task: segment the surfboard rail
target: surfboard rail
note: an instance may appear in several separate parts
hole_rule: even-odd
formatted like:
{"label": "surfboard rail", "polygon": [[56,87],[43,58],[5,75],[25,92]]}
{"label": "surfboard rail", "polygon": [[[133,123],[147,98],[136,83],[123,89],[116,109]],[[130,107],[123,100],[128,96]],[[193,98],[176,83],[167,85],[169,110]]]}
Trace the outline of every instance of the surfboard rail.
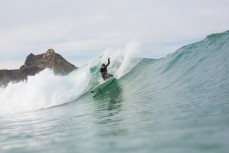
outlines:
{"label": "surfboard rail", "polygon": [[110,78],[104,81],[90,91],[92,93],[96,93],[103,89],[104,88],[108,85],[114,80],[116,79],[113,77]]}

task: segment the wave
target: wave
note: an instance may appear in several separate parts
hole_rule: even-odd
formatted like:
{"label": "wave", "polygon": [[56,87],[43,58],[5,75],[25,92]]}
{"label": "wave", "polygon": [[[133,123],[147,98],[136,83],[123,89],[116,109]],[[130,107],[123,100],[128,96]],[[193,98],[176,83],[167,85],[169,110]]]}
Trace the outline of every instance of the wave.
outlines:
{"label": "wave", "polygon": [[99,73],[99,68],[102,63],[107,62],[107,58],[111,57],[111,64],[109,67],[109,73],[112,73],[118,79],[118,83],[122,93],[122,98],[126,100],[145,101],[155,100],[163,98],[168,100],[172,98],[177,99],[190,99],[194,101],[220,101],[228,101],[229,85],[229,56],[228,52],[229,44],[229,31],[208,36],[202,41],[185,46],[179,49],[174,53],[160,59],[133,58],[140,49],[137,44],[130,44],[126,47],[122,49],[109,49],[99,56],[94,58],[86,65],[73,72],[69,75],[64,77],[54,76],[50,70],[46,70],[35,76],[29,77],[27,82],[21,82],[16,84],[10,83],[5,89],[0,87],[0,115],[31,111],[48,108],[59,105],[78,100],[82,95],[87,94],[90,89],[100,83],[102,79]]}
{"label": "wave", "polygon": [[164,58],[156,60],[145,59],[140,62],[126,78],[123,82],[128,82],[128,84],[122,83],[125,89],[124,92],[129,89],[133,90],[131,97],[136,100],[141,101],[141,99],[147,99],[151,101],[154,99],[166,99],[171,102],[171,98],[177,101],[182,99],[188,103],[196,102],[197,103],[201,102],[224,103],[229,101],[228,92],[229,94],[229,56],[228,52],[229,44],[229,31],[227,31],[219,34],[215,34],[208,36],[202,41],[185,46],[177,50],[175,53],[171,54]]}

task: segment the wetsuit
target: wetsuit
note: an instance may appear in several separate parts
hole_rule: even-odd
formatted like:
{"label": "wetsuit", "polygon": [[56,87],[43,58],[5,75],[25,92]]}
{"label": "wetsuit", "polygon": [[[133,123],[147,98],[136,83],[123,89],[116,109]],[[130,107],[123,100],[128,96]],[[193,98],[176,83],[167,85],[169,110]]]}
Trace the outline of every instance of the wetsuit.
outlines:
{"label": "wetsuit", "polygon": [[106,67],[102,67],[100,68],[100,72],[101,74],[103,79],[105,80],[111,78],[109,77],[113,77],[113,75],[109,74],[108,75],[107,69],[108,65],[109,67],[110,61],[108,58],[108,64],[104,66]]}

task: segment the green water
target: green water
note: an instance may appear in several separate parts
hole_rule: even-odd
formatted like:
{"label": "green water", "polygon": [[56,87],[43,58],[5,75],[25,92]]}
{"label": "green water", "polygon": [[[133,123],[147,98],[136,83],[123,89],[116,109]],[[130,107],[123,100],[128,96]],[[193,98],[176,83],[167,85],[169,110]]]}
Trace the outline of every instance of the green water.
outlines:
{"label": "green water", "polygon": [[[174,54],[160,60],[142,59],[141,62],[128,73],[108,86],[102,93],[95,96],[87,92],[83,94],[75,100],[73,102],[46,109],[20,113],[5,114],[0,116],[0,153],[29,153],[33,152],[46,153],[85,153],[117,153],[121,152],[140,153],[227,153],[229,149],[229,51],[229,32],[211,36],[200,42],[183,47]],[[94,74],[96,67],[91,67],[89,72]],[[95,78],[91,78],[92,87],[96,84]]]}

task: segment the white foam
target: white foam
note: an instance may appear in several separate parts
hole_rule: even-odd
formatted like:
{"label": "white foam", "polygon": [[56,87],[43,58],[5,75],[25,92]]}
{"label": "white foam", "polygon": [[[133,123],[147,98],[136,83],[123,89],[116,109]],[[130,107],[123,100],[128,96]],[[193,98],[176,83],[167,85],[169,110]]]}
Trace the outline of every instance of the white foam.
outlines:
{"label": "white foam", "polygon": [[138,64],[139,63],[135,60],[133,63],[131,60],[132,59],[139,56],[141,52],[139,43],[138,43],[134,41],[130,42],[123,48],[110,49],[106,49],[102,55],[101,62],[101,63],[106,62],[108,58],[111,58],[111,66],[109,67],[109,71],[117,77],[115,78],[120,78],[129,72],[132,68]]}
{"label": "white foam", "polygon": [[90,76],[88,72],[88,68],[84,68],[77,70],[65,77],[55,76],[51,70],[45,70],[35,76],[28,77],[27,82],[9,83],[5,89],[3,88],[0,89],[0,115],[7,114],[16,113],[41,109],[63,104],[74,100],[80,96],[83,93],[87,91],[88,84]]}

